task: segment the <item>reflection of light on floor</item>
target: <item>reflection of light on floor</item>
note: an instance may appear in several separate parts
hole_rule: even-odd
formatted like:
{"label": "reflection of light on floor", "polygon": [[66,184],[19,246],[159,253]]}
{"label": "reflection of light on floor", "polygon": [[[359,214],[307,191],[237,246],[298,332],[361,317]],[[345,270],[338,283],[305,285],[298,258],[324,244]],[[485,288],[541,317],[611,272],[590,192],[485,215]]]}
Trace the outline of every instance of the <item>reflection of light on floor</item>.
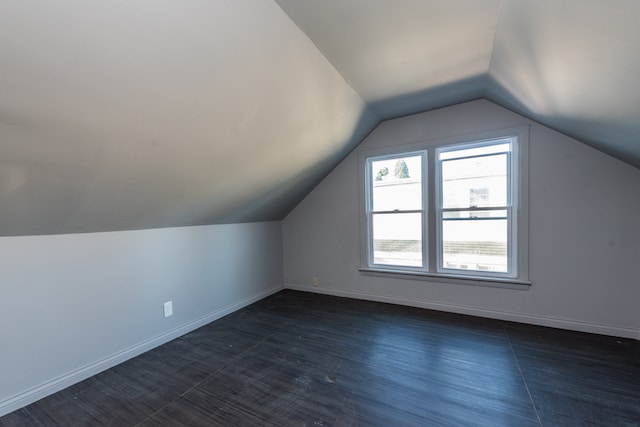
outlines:
{"label": "reflection of light on floor", "polygon": [[[493,340],[485,335],[476,335],[472,332],[461,331],[459,337],[451,336],[451,329],[440,330],[436,326],[430,334],[424,328],[410,329],[393,325],[389,325],[378,329],[376,337],[364,362],[367,373],[372,374],[374,379],[372,387],[380,389],[386,404],[402,408],[418,405],[431,395],[449,403],[463,412],[468,405],[469,412],[477,408],[478,402],[486,400],[488,407],[503,407],[506,412],[513,402],[504,402],[504,396],[512,396],[520,401],[522,384],[516,363],[506,338],[500,336]],[[415,398],[408,401],[408,392],[414,392]],[[500,420],[496,420],[496,425],[501,425]]]}

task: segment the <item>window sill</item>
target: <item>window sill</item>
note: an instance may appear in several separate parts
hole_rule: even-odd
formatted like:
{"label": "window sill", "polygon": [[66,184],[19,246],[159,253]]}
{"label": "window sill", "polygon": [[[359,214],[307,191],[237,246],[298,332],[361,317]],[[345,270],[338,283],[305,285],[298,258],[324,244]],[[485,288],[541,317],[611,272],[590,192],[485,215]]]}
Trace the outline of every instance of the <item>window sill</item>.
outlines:
{"label": "window sill", "polygon": [[359,268],[360,273],[364,275],[378,277],[386,277],[399,279],[431,281],[439,283],[494,287],[501,288],[523,290],[528,290],[532,283],[531,281],[518,279],[478,276],[469,276],[446,274],[420,272],[401,270],[374,268],[369,267],[365,268]]}

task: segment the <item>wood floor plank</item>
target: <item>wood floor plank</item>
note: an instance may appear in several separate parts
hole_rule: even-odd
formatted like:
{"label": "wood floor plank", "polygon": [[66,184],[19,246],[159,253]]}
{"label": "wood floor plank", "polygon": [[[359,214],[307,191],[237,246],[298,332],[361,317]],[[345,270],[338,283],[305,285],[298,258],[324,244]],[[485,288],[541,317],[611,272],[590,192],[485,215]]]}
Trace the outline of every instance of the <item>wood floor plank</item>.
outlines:
{"label": "wood floor plank", "polygon": [[598,425],[634,426],[640,424],[640,360],[637,341],[582,333],[569,333],[553,329],[510,324],[506,326],[510,333],[514,351],[525,379],[542,420],[549,425],[560,422],[569,425],[591,424]]}
{"label": "wood floor plank", "polygon": [[640,342],[386,304],[285,290],[0,419],[0,427],[31,426],[293,426],[304,425],[331,426],[640,426]]}

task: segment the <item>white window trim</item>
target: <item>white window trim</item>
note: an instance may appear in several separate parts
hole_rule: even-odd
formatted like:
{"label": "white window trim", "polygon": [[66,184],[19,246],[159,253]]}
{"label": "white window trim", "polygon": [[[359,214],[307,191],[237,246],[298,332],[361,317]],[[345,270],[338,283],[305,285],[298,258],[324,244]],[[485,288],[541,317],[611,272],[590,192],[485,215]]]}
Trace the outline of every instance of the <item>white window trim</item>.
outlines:
{"label": "white window trim", "polygon": [[477,277],[506,278],[518,279],[518,246],[517,213],[513,213],[518,205],[518,189],[513,188],[518,182],[518,145],[516,135],[477,141],[435,147],[436,187],[433,210],[436,221],[436,232],[435,237],[429,243],[435,246],[436,257],[435,272],[439,274],[458,275],[467,276],[468,274],[461,270],[446,268],[442,266],[443,251],[442,236],[443,195],[441,194],[442,176],[442,162],[439,158],[441,153],[495,145],[503,141],[511,146],[507,155],[509,159],[507,163],[508,173],[508,190],[506,207],[507,212],[508,257],[509,263],[507,272],[490,272],[474,271],[471,275]]}
{"label": "white window trim", "polygon": [[[370,149],[361,150],[359,154],[360,188],[360,205],[361,262],[359,270],[362,274],[369,275],[435,282],[499,287],[521,289],[530,285],[529,274],[529,252],[528,247],[529,235],[528,224],[529,198],[528,194],[529,162],[529,126],[514,127],[443,139],[428,140]],[[515,137],[517,141],[511,154],[514,159],[513,181],[519,188],[511,193],[518,200],[512,200],[512,226],[517,238],[510,236],[515,256],[513,268],[515,274],[484,274],[473,271],[467,274],[459,270],[435,269],[439,265],[436,241],[439,233],[435,207],[439,197],[436,176],[438,165],[435,149],[445,149],[450,146],[487,142]],[[422,151],[426,152],[423,168],[423,189],[426,181],[425,197],[422,204],[426,206],[427,221],[423,231],[423,245],[425,245],[425,268],[419,268],[373,265],[371,261],[369,222],[366,210],[369,205],[369,178],[366,173],[368,160],[372,157],[395,157]]]}
{"label": "white window trim", "polygon": [[[365,200],[366,245],[366,251],[367,261],[365,265],[375,268],[393,270],[419,272],[425,271],[425,267],[398,266],[388,265],[377,267],[373,258],[373,225],[371,219],[377,213],[373,212],[369,213],[369,209],[372,205],[371,197],[372,195],[370,190],[373,188],[372,174],[367,173],[365,177]],[[394,154],[386,155],[367,156],[365,170],[369,170],[370,163],[375,157],[375,161],[416,156],[421,156],[422,162],[422,175],[421,179],[422,193],[422,204],[421,209],[396,211],[397,213],[410,212],[421,213],[423,218],[421,223],[425,223],[424,217],[428,215],[428,205],[426,189],[426,179],[427,163],[428,154],[427,150],[417,150],[419,151],[399,152]],[[428,266],[428,256],[429,250],[428,246],[422,251],[423,255],[422,262],[424,266]],[[423,226],[422,237],[423,246],[427,240],[427,232]]]}

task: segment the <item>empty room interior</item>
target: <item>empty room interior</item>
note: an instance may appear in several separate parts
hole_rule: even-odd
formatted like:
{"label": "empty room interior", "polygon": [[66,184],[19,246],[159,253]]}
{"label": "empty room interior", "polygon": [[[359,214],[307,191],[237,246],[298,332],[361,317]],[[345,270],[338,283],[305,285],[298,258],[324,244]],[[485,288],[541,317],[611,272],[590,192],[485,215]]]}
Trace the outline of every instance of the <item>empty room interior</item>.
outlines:
{"label": "empty room interior", "polygon": [[0,8],[0,426],[104,426],[289,425],[354,426],[640,426],[640,2],[633,0],[114,0],[2,0]]}

